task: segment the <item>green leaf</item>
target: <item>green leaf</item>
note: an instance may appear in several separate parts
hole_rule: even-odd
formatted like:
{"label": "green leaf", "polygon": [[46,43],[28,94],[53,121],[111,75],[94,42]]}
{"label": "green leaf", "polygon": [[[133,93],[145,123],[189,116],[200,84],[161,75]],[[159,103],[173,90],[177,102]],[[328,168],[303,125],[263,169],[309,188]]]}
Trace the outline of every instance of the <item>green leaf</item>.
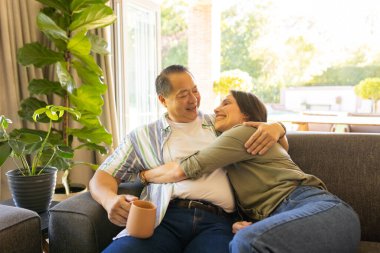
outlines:
{"label": "green leaf", "polygon": [[107,2],[109,0],[73,0],[70,6],[71,11],[73,12],[77,12],[84,8],[88,7],[89,5],[96,4],[102,4]]}
{"label": "green leaf", "polygon": [[104,127],[91,128],[85,127],[81,129],[68,129],[68,132],[73,135],[80,139],[85,140],[82,142],[89,142],[97,144],[105,143],[109,145],[113,144],[112,143],[112,135],[108,133]]}
{"label": "green leaf", "polygon": [[63,89],[65,89],[68,93],[72,93],[74,89],[75,88],[73,79],[69,72],[67,70],[67,66],[66,62],[58,62],[56,65],[56,72],[60,83]]}
{"label": "green leaf", "polygon": [[[68,26],[70,25],[70,16],[66,15],[64,15],[60,12],[53,8],[49,7],[45,7],[40,11],[52,19],[61,29],[65,31],[68,30]],[[50,37],[49,38],[59,50],[59,51],[63,52],[66,50],[67,46],[67,42],[57,39]]]}
{"label": "green leaf", "polygon": [[18,138],[18,140],[26,144],[31,144],[39,142],[43,141],[42,140],[42,138],[40,136],[33,134],[25,132],[26,133],[21,133]]}
{"label": "green leaf", "polygon": [[66,42],[69,40],[65,31],[61,28],[48,16],[41,12],[40,12],[37,17],[37,24],[40,30],[49,38],[57,39],[58,40],[62,40]]}
{"label": "green leaf", "polygon": [[90,127],[97,127],[102,125],[100,121],[98,116],[88,112],[84,112],[78,120],[78,122],[85,126]]}
{"label": "green leaf", "polygon": [[59,118],[56,112],[48,110],[45,111],[46,114],[49,118],[50,119],[54,121],[58,120]]}
{"label": "green leaf", "polygon": [[74,52],[73,51],[73,55],[77,57],[82,63],[85,67],[86,68],[90,70],[99,76],[103,76],[103,72],[101,68],[98,66],[94,59],[91,55],[83,55],[77,54]]}
{"label": "green leaf", "polygon": [[61,157],[51,149],[47,149],[49,150],[45,150],[41,157],[41,163],[44,164],[45,164],[50,160],[49,166],[51,166],[56,168],[59,170],[66,170],[70,168],[71,168],[72,163],[71,159],[69,159]]}
{"label": "green leaf", "polygon": [[15,155],[19,157],[19,156],[23,155],[25,148],[26,144],[22,142],[18,141],[14,139],[12,139],[8,141],[8,143],[12,150]]}
{"label": "green leaf", "polygon": [[68,28],[71,22],[70,19],[70,15],[65,14],[56,10],[56,9],[50,7],[46,7],[41,10],[41,12],[50,17],[59,27],[65,31],[68,31]]}
{"label": "green leaf", "polygon": [[[44,131],[32,129],[22,128],[20,129],[14,129],[11,133],[12,136],[16,136],[21,134],[22,133],[28,133],[40,136],[41,139],[45,139],[48,132]],[[54,131],[49,135],[48,142],[49,144],[56,145],[63,144],[63,141],[61,132]]]}
{"label": "green leaf", "polygon": [[18,138],[17,140],[25,145],[24,148],[23,154],[25,155],[32,154],[38,150],[41,147],[42,139],[40,136],[34,134],[26,133],[22,133]]}
{"label": "green leaf", "polygon": [[[18,111],[19,116],[23,119],[26,120],[34,122],[32,116],[34,113],[34,111],[42,107],[44,107],[47,105],[44,101],[38,100],[39,99],[33,97],[29,97],[21,102],[21,110]],[[49,119],[44,115],[42,115],[38,120],[38,122],[42,122],[47,123],[49,122]]]}
{"label": "green leaf", "polygon": [[11,147],[9,146],[8,142],[0,142],[0,167],[5,162],[10,155],[12,151]]}
{"label": "green leaf", "polygon": [[47,109],[45,108],[42,108],[35,110],[32,117],[34,121],[37,121],[37,117],[38,119],[41,113],[42,114],[46,113]]}
{"label": "green leaf", "polygon": [[61,157],[64,158],[68,159],[72,159],[74,156],[74,152],[72,148],[68,146],[60,145],[62,146],[58,146],[56,150],[56,154]]}
{"label": "green leaf", "polygon": [[70,9],[68,8],[70,7],[68,1],[64,0],[36,0],[39,2],[49,7],[51,7],[59,10],[65,13],[69,13]]}
{"label": "green leaf", "polygon": [[70,24],[70,30],[74,31],[78,29],[82,29],[89,30],[106,26],[112,23],[116,20],[116,16],[114,15],[113,10],[109,7],[102,4],[95,4],[89,6],[82,11],[78,14],[73,16],[74,21]]}
{"label": "green leaf", "polygon": [[60,83],[59,82],[55,82],[44,79],[33,79],[29,84],[28,89],[32,96],[33,95],[38,95],[42,94],[49,95],[54,93],[62,97],[65,95],[66,91],[62,88]]}
{"label": "green leaf", "polygon": [[0,115],[0,127],[5,128],[3,129],[7,129],[9,125],[10,123],[11,125],[12,121],[4,116],[5,115]]}
{"label": "green leaf", "polygon": [[102,38],[93,34],[89,33],[87,36],[88,37],[90,41],[92,46],[91,49],[92,52],[103,55],[109,54],[109,52],[107,49],[108,45],[106,41]]}
{"label": "green leaf", "polygon": [[88,65],[84,65],[82,62],[78,61],[73,61],[73,66],[82,82],[82,83],[95,86],[104,87],[106,91],[107,87],[103,82],[100,76],[86,67]]}
{"label": "green leaf", "polygon": [[37,67],[43,67],[47,65],[55,63],[59,61],[64,61],[63,53],[59,53],[49,49],[41,45],[40,43],[35,42],[33,43],[25,44],[24,47],[20,48],[17,52],[17,59],[19,63],[25,66],[32,64]]}
{"label": "green leaf", "polygon": [[98,145],[94,143],[86,143],[84,144],[79,146],[78,149],[80,146],[81,150],[82,148],[86,148],[88,150],[98,152],[101,154],[107,154],[108,152],[107,148],[104,146]]}
{"label": "green leaf", "polygon": [[91,43],[89,39],[85,34],[85,32],[81,32],[76,34],[70,39],[70,40],[67,47],[73,54],[78,55],[83,55],[83,56],[91,54],[90,53],[91,47]]}
{"label": "green leaf", "polygon": [[100,115],[102,112],[102,107],[104,103],[103,99],[100,94],[89,85],[83,85],[77,89],[75,94],[70,95],[70,99],[72,103],[76,106],[79,111],[83,111],[82,110],[90,112],[96,115]]}

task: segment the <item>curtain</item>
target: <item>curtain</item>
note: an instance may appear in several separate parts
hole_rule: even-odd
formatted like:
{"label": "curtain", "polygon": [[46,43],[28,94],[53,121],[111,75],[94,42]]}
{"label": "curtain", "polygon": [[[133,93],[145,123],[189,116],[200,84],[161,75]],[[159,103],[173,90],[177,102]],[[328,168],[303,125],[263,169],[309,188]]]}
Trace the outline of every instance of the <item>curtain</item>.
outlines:
{"label": "curtain", "polygon": [[[10,118],[13,122],[11,129],[15,128],[26,127],[26,123],[21,121],[18,116],[17,111],[20,106],[20,102],[23,98],[28,97],[28,92],[27,88],[29,80],[42,77],[42,73],[41,69],[32,67],[26,68],[18,64],[16,58],[17,49],[26,43],[43,40],[37,29],[35,23],[36,16],[40,8],[40,4],[36,1],[14,0],[1,0],[0,3],[0,77],[0,113]],[[10,197],[6,180],[5,172],[16,167],[12,160],[8,160],[1,169],[0,174],[1,179],[0,186],[0,199],[5,199]]]}
{"label": "curtain", "polygon": [[[5,115],[13,121],[11,129],[23,127],[35,128],[33,123],[22,122],[18,116],[17,112],[20,107],[20,101],[30,95],[27,89],[29,81],[35,78],[43,78],[43,70],[32,66],[27,68],[17,63],[16,57],[17,49],[28,43],[36,41],[42,42],[46,40],[36,27],[36,17],[41,7],[37,1],[13,0],[1,0],[0,3],[0,95],[0,115]],[[114,144],[113,146],[117,145],[117,126],[115,108],[113,78],[110,56],[102,57],[98,57],[98,62],[103,70],[105,81],[108,84],[109,90],[104,98],[105,101],[102,120],[108,130],[113,134]],[[5,171],[15,168],[15,164],[9,159],[0,170],[0,200],[6,199],[10,197],[6,180]],[[93,173],[90,169],[77,168],[70,173],[72,181],[87,184]],[[84,151],[77,154],[75,158],[92,162],[96,162],[100,163],[104,158]],[[104,29],[100,29],[98,33],[104,38],[110,40],[109,30]],[[45,70],[45,74],[52,76],[54,73],[53,67]]]}

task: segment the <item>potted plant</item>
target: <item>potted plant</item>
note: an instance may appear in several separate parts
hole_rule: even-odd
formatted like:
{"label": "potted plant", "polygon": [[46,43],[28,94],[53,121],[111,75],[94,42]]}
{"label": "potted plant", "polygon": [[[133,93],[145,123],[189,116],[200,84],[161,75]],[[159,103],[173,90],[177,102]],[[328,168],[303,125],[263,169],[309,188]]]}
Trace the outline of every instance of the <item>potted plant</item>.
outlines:
{"label": "potted plant", "polygon": [[38,212],[43,212],[47,210],[50,204],[56,183],[57,169],[51,166],[52,161],[58,157],[62,159],[71,158],[73,154],[70,149],[57,143],[54,144],[52,132],[52,124],[63,116],[65,112],[75,115],[75,117],[80,117],[79,113],[72,109],[59,106],[49,105],[34,112],[33,118],[36,122],[37,117],[44,115],[49,119],[49,125],[47,133],[25,129],[15,129],[9,134],[6,132],[11,120],[2,115],[0,117],[0,167],[10,156],[15,163],[17,169],[11,170],[6,173],[8,179],[9,187],[13,197],[14,202],[16,206],[29,209]]}
{"label": "potted plant", "polygon": [[[55,138],[48,139],[47,144],[51,140],[61,144],[74,152],[81,149],[85,149],[103,154],[107,153],[107,145],[112,145],[112,136],[105,128],[99,118],[102,113],[103,97],[108,87],[103,81],[103,72],[94,59],[95,54],[107,54],[107,42],[90,31],[92,30],[112,24],[116,18],[111,8],[106,5],[105,0],[76,0],[68,1],[46,0],[37,0],[44,5],[37,17],[37,26],[51,43],[49,47],[38,42],[29,43],[20,48],[17,53],[18,62],[25,66],[33,65],[39,68],[55,67],[55,76],[44,75],[44,79],[35,79],[31,80],[28,87],[31,96],[22,101],[19,114],[22,119],[32,121],[32,114],[37,108],[45,107],[51,101],[58,101],[55,105],[75,110],[81,114],[80,118],[72,117],[68,114],[64,114],[54,125]],[[60,170],[64,171],[62,180],[67,195],[70,191],[68,181],[70,169],[77,165],[84,164],[96,169],[96,164],[77,161],[72,158],[66,159],[57,156],[49,163]],[[50,123],[49,119],[46,114],[36,120],[41,123]]]}

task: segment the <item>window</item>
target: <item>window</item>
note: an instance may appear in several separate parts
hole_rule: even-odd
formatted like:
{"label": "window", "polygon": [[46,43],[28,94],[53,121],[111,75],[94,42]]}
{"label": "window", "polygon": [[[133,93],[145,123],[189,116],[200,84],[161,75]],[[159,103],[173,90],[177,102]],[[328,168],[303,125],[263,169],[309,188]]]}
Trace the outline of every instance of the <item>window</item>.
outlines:
{"label": "window", "polygon": [[154,82],[159,70],[159,56],[158,52],[159,26],[159,5],[149,1],[126,0],[117,2],[114,5],[115,12],[118,17],[118,21],[115,27],[115,49],[114,54],[115,58],[116,90],[116,104],[119,122],[119,136],[122,137],[128,132],[137,126],[148,123],[158,118],[159,105],[156,96]]}

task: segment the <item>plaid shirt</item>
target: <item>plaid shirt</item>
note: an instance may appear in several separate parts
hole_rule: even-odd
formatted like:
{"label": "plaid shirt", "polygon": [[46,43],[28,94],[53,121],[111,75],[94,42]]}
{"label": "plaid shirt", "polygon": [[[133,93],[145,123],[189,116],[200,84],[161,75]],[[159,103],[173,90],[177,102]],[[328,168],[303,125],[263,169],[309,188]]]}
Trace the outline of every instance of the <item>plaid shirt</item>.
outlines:
{"label": "plaid shirt", "polygon": [[[112,155],[107,158],[99,168],[118,179],[126,181],[135,181],[138,173],[144,169],[150,169],[164,164],[163,151],[164,144],[170,136],[171,132],[170,126],[166,120],[167,114],[166,112],[160,119],[150,124],[137,128],[127,135]],[[154,202],[157,206],[156,226],[158,226],[163,219],[173,192],[173,184],[149,184],[141,193],[140,199],[148,200]],[[215,116],[199,113],[198,117],[202,118],[202,127],[211,131],[216,135],[214,127]]]}

